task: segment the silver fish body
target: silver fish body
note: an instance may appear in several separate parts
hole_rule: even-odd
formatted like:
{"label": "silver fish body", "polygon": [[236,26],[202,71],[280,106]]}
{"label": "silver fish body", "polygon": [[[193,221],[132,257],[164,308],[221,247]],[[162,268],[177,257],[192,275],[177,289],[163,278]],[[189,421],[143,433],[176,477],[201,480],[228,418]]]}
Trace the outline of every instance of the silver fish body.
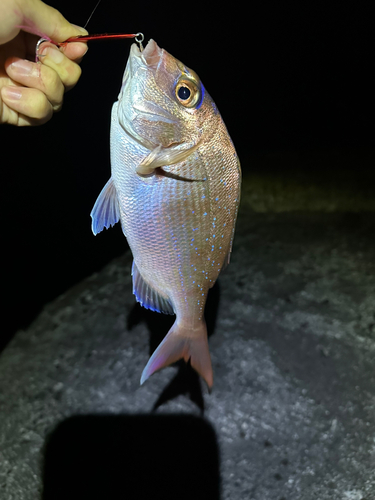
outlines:
{"label": "silver fish body", "polygon": [[133,254],[133,290],[137,299],[143,306],[159,312],[176,314],[176,320],[168,334],[151,357],[142,374],[141,384],[155,371],[180,359],[189,360],[211,388],[213,379],[204,318],[204,309],[208,291],[214,284],[220,272],[229,261],[239,203],[241,176],[239,160],[224,123],[213,101],[204,88],[198,76],[151,40],[143,52],[133,43],[126,68],[118,101],[113,105],[111,127],[111,177],[99,196],[91,214],[93,221],[92,227],[95,234],[121,220],[122,228]]}

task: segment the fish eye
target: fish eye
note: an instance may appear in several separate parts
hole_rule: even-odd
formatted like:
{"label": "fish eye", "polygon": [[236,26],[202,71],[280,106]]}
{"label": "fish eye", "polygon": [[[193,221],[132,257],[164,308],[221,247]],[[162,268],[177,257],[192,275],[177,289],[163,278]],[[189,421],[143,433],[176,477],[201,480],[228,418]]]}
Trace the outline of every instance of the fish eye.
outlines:
{"label": "fish eye", "polygon": [[176,86],[175,91],[176,96],[179,103],[183,105],[184,107],[191,108],[195,107],[199,100],[200,96],[200,91],[198,86],[191,80],[184,78],[179,81]]}
{"label": "fish eye", "polygon": [[185,101],[189,99],[191,95],[191,92],[189,88],[185,86],[180,86],[177,93],[178,94],[178,98],[182,101]]}

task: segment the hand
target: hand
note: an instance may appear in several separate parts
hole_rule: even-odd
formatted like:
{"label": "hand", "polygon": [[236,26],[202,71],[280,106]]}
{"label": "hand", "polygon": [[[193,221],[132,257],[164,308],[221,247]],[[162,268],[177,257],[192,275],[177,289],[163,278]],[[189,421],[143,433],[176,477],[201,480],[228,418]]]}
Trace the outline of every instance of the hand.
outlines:
{"label": "hand", "polygon": [[[38,0],[0,0],[0,123],[6,123],[19,126],[43,124],[50,119],[55,111],[59,111],[62,106],[64,92],[74,87],[82,73],[78,64],[87,50],[87,44],[80,42],[70,43],[60,49],[48,41],[39,46],[40,62],[35,62],[35,47],[40,36],[46,35],[56,42],[61,42],[72,36],[87,34],[86,30],[71,24],[55,9]],[[33,31],[41,35],[34,35],[21,30],[15,26],[27,26]]]}

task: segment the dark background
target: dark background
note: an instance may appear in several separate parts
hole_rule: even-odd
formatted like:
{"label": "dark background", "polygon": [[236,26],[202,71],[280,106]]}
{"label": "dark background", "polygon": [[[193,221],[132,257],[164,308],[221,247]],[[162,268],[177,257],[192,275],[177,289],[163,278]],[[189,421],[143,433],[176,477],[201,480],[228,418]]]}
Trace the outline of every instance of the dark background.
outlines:
{"label": "dark background", "polygon": [[[245,3],[227,2],[224,9],[216,2],[171,2],[102,0],[87,28],[91,32],[144,32],[146,42],[151,38],[198,73],[208,91],[216,102],[236,146],[245,173],[252,169],[252,158],[275,152],[330,150],[371,150],[374,145],[373,25],[373,8],[370,2],[272,2],[262,1]],[[94,237],[91,232],[89,214],[98,194],[110,175],[109,148],[109,128],[111,105],[117,98],[131,40],[89,42],[89,50],[82,63],[83,74],[76,88],[66,95],[64,107],[49,123],[37,128],[2,127],[0,133],[2,157],[1,207],[2,221],[2,320],[0,348],[4,346],[18,328],[26,326],[47,302],[124,251],[128,247],[119,226]],[[90,14],[87,4],[71,0],[52,0],[51,4],[73,23],[84,26]]]}

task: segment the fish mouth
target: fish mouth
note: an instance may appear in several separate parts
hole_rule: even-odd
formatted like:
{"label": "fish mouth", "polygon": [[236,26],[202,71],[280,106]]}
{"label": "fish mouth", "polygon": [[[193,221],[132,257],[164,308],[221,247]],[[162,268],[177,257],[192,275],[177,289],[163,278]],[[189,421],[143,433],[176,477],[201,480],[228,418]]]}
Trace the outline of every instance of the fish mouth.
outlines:
{"label": "fish mouth", "polygon": [[165,51],[159,48],[155,41],[151,39],[142,52],[136,43],[132,44],[128,61],[124,75],[121,90],[119,96],[119,102],[123,101],[122,106],[120,103],[120,123],[125,132],[140,144],[148,149],[154,149],[159,143],[159,141],[153,142],[150,136],[146,133],[148,129],[152,130],[156,124],[155,122],[161,122],[161,126],[169,127],[173,128],[180,123],[176,116],[167,109],[164,105],[159,102],[155,102],[153,96],[158,93],[156,89],[158,86],[156,81],[158,69],[166,55]]}
{"label": "fish mouth", "polygon": [[[132,45],[130,55],[132,64],[132,68],[138,67],[142,70],[150,70],[154,73],[156,73],[162,61],[165,51],[159,47],[154,40],[150,39],[150,40],[142,52],[135,43]],[[179,123],[175,116],[163,107],[150,100],[141,98],[136,100],[133,104],[134,109],[144,118],[149,121],[161,121],[172,124]]]}
{"label": "fish mouth", "polygon": [[153,39],[150,39],[147,45],[143,51],[140,50],[137,44],[132,44],[131,49],[131,55],[140,59],[144,64],[148,68],[157,70],[158,66],[162,59],[163,49],[160,49],[159,47]]}

